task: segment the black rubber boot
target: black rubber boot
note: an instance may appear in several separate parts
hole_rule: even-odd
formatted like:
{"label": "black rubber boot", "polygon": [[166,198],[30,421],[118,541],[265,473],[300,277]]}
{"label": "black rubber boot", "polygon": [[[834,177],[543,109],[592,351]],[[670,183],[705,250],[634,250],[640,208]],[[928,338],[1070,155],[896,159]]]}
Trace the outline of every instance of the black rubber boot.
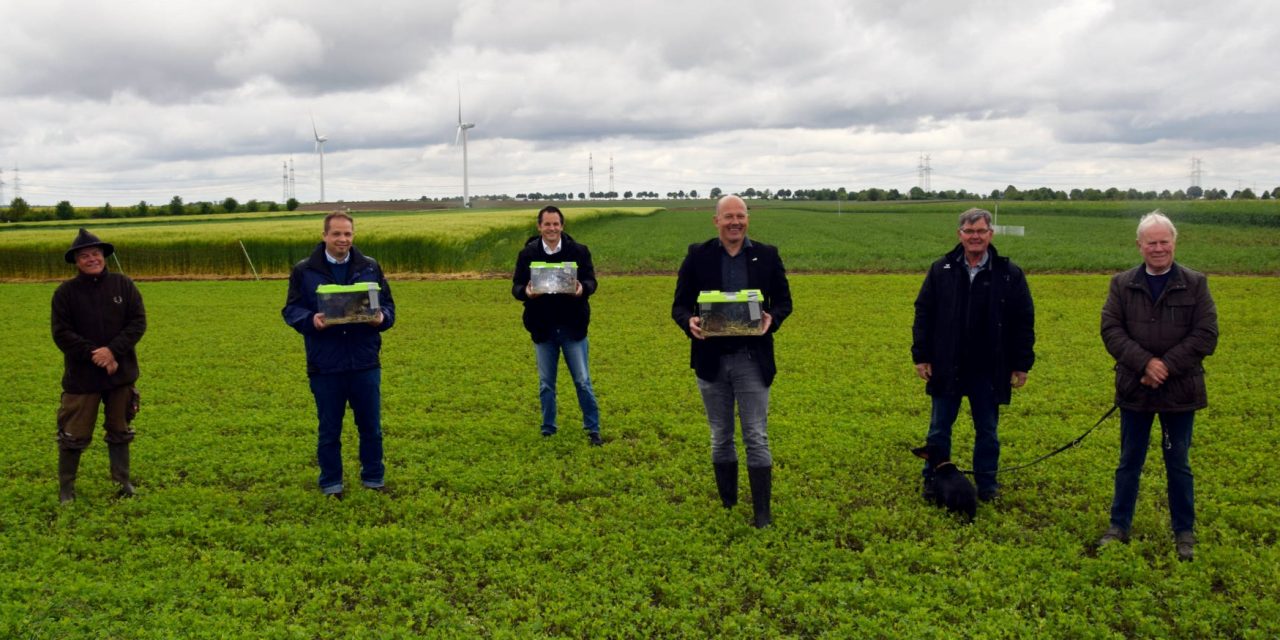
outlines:
{"label": "black rubber boot", "polygon": [[130,480],[130,464],[129,443],[120,444],[108,443],[108,452],[111,478],[121,486],[116,495],[127,498],[135,496],[135,491]]}
{"label": "black rubber boot", "polygon": [[738,462],[713,463],[717,489],[724,508],[731,508],[737,504],[738,500]]}
{"label": "black rubber boot", "polygon": [[73,450],[60,449],[58,466],[59,486],[59,497],[60,503],[67,503],[76,500],[75,484],[82,451],[77,449]]}
{"label": "black rubber boot", "polygon": [[757,528],[763,528],[769,526],[772,522],[770,502],[772,482],[771,467],[748,467],[749,482],[751,487],[754,516],[753,525]]}

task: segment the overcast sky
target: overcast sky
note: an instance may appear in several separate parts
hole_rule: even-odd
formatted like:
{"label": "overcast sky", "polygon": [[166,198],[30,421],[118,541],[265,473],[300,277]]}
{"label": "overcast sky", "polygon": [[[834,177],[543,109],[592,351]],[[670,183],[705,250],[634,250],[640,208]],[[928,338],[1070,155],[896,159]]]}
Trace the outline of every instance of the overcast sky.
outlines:
{"label": "overcast sky", "polygon": [[464,119],[469,122],[470,194],[587,191],[590,153],[598,191],[608,190],[611,156],[616,191],[850,187],[917,187],[920,156],[930,155],[931,188],[987,192],[1004,187],[1179,189],[1189,185],[1193,157],[1202,159],[1202,187],[1269,189],[1280,185],[1280,38],[1280,3],[1267,1],[1097,0],[647,1],[624,3],[528,0],[408,1],[152,0],[0,0],[0,169],[5,203],[16,191],[36,205],[67,199],[78,205],[204,200],[282,200],[284,163],[292,159],[298,200],[319,200],[320,178],[311,118],[325,143],[325,196],[329,201],[454,196],[462,191],[462,152],[455,142],[460,84]]}

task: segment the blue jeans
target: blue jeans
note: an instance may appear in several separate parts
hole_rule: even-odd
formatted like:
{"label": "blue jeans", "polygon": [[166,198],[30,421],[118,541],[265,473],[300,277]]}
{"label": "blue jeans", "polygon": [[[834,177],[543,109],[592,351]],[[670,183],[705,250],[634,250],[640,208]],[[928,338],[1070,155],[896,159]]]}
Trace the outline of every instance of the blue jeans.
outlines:
{"label": "blue jeans", "polygon": [[744,350],[736,353],[721,355],[719,373],[714,381],[697,380],[704,404],[710,429],[711,455],[713,463],[736,462],[734,406],[736,402],[740,419],[748,467],[772,467],[767,431],[769,387],[764,385],[760,367]]}
{"label": "blue jeans", "polygon": [[559,359],[562,351],[576,390],[579,406],[583,415],[584,429],[589,433],[599,433],[599,409],[588,371],[588,339],[573,340],[566,329],[556,328],[549,340],[534,344],[539,376],[539,396],[542,414],[542,433],[547,436],[557,432],[557,395],[556,388]]}
{"label": "blue jeans", "polygon": [[[1195,411],[1183,412],[1158,412],[1164,436],[1161,448],[1163,455],[1167,480],[1167,490],[1172,528],[1175,533],[1194,530],[1194,486],[1189,457]],[[1155,413],[1121,409],[1121,448],[1119,465],[1115,474],[1115,491],[1111,509],[1110,524],[1127,532],[1131,529],[1142,470],[1145,462]]]}
{"label": "blue jeans", "polygon": [[332,374],[315,374],[310,377],[310,387],[316,402],[318,421],[317,457],[320,470],[319,487],[327,494],[343,492],[343,468],[341,456],[341,434],[346,406],[350,404],[359,436],[359,457],[361,464],[361,479],[364,486],[374,488],[383,486],[385,469],[383,462],[382,434],[380,418],[380,368]]}
{"label": "blue jeans", "polygon": [[[999,465],[1000,444],[997,433],[999,408],[991,382],[985,379],[965,381],[962,393],[932,395],[932,411],[926,443],[940,447],[946,458],[950,458],[953,425],[957,418],[963,396],[968,396],[975,431],[973,457],[974,480],[980,493],[994,492],[999,487],[995,472]],[[923,474],[925,478],[931,477],[933,465],[926,462]]]}

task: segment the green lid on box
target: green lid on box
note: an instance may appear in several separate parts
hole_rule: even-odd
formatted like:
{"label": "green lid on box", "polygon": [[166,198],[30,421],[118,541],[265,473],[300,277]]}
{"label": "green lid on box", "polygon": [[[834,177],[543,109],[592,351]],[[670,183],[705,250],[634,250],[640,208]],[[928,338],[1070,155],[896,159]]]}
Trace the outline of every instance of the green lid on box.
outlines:
{"label": "green lid on box", "polygon": [[764,299],[761,289],[746,289],[745,290],[724,292],[720,291],[701,291],[697,299],[698,304],[706,303],[760,302]]}
{"label": "green lid on box", "polygon": [[575,262],[552,263],[544,262],[532,262],[530,265],[531,268],[552,268],[557,269],[566,267],[577,268],[577,263]]}
{"label": "green lid on box", "polygon": [[348,285],[337,285],[333,284],[319,285],[315,293],[322,294],[357,293],[372,291],[380,291],[380,285],[375,282],[364,282]]}

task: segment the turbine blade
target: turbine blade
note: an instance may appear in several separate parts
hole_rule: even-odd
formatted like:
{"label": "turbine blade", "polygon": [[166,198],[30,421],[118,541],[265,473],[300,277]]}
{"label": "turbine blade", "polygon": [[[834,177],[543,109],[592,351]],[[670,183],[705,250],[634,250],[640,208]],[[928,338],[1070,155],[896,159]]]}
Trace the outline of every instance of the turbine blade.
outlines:
{"label": "turbine blade", "polygon": [[460,124],[456,131],[455,140],[454,144],[457,145],[459,142],[463,132],[463,128]]}

